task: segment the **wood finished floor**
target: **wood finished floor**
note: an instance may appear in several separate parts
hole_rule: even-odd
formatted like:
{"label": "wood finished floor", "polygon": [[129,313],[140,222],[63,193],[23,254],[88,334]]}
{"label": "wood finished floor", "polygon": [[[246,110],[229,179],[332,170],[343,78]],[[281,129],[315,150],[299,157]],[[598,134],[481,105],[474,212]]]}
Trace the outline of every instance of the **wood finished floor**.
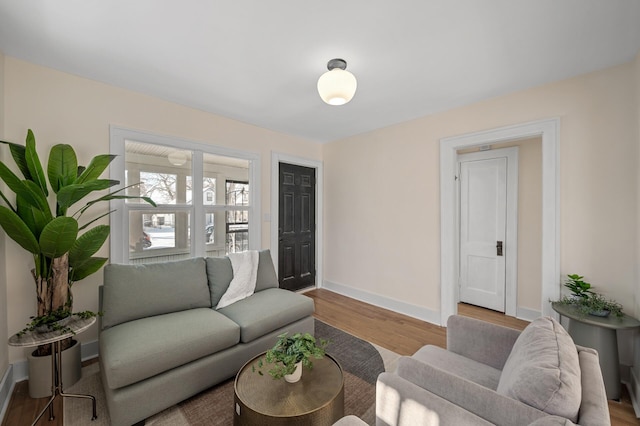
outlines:
{"label": "wood finished floor", "polygon": [[[402,355],[410,355],[424,345],[429,344],[445,347],[446,339],[446,329],[420,320],[377,307],[322,289],[315,289],[304,294],[314,299],[316,308],[315,317],[325,322],[368,341],[372,342]],[[31,399],[28,395],[28,381],[16,383],[2,426],[16,426],[29,425],[49,399]],[[460,303],[458,307],[459,314],[480,319],[513,328],[522,329],[526,326],[527,322],[495,312]],[[625,391],[621,402],[608,401],[613,426],[630,425],[640,425]],[[47,414],[38,422],[38,426],[63,426],[62,417],[62,403],[59,397],[55,404],[56,420],[50,422]]]}

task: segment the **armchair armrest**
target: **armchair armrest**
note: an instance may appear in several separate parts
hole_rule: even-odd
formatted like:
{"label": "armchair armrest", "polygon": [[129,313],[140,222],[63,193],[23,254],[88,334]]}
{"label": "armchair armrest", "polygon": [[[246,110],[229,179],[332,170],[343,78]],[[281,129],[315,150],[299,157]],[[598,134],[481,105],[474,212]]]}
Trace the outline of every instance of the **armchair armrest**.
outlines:
{"label": "armchair armrest", "polygon": [[463,316],[451,315],[447,322],[447,350],[498,369],[502,370],[516,340],[520,334],[520,331]]}
{"label": "armchair armrest", "polygon": [[490,389],[409,357],[401,357],[398,363],[397,374],[412,382],[416,385],[464,409],[485,420],[497,425],[527,425],[539,419],[548,415],[542,411],[500,394]]}
{"label": "armchair armrest", "polygon": [[395,374],[385,372],[378,376],[376,387],[376,426],[440,426],[444,425],[471,426],[490,426],[491,423],[452,403]]}
{"label": "armchair armrest", "polygon": [[343,417],[333,424],[333,426],[367,426],[367,423],[366,423],[357,417],[353,415],[349,415],[344,417]]}
{"label": "armchair armrest", "polygon": [[605,388],[599,361],[599,357],[597,351],[591,348],[577,346],[581,371],[582,397],[578,418],[578,424],[586,426],[591,426],[610,425],[610,416]]}

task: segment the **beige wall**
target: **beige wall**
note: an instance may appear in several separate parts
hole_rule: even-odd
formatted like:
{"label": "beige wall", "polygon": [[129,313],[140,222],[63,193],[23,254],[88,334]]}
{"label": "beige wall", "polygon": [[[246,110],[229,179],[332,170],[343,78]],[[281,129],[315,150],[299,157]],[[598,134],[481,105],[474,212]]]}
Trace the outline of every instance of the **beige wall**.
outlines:
{"label": "beige wall", "polygon": [[[65,142],[74,145],[81,160],[109,151],[109,124],[257,152],[262,155],[262,213],[270,212],[270,151],[325,161],[324,216],[325,280],[438,312],[440,308],[440,264],[439,142],[440,138],[557,116],[561,121],[560,147],[561,273],[582,273],[601,291],[623,303],[630,314],[640,314],[638,279],[638,202],[640,198],[638,164],[640,160],[638,136],[640,116],[636,107],[635,84],[640,85],[640,64],[628,64],[433,115],[322,146],[217,116],[6,57],[4,69],[4,101],[5,139],[23,142],[27,128],[34,129],[42,159],[54,143]],[[22,328],[34,311],[34,295],[29,271],[32,259],[10,240],[0,262],[13,265],[4,282],[0,273],[0,304],[3,283],[7,284],[7,322],[9,334]],[[97,309],[97,287],[101,281],[100,272],[75,286],[76,309]],[[533,310],[538,302],[530,295],[524,295],[518,303]],[[262,247],[269,247],[269,225],[262,223]],[[10,349],[9,363],[24,358],[22,350]],[[97,339],[96,329],[79,336],[84,342]],[[6,348],[0,349],[0,370],[6,362]],[[4,324],[4,316],[0,314],[0,338]],[[106,246],[100,255],[109,255]]]}
{"label": "beige wall", "polygon": [[[640,405],[640,333],[636,330],[633,335],[633,364],[631,386],[636,405]],[[640,166],[640,54],[639,52],[635,59],[634,66],[636,103],[635,107],[636,127],[636,132],[637,143],[639,147],[637,161]],[[637,214],[638,222],[636,233],[636,274],[635,289],[635,309],[636,315],[640,315],[640,219],[640,214]],[[640,213],[640,167],[636,171],[637,192],[636,195],[636,212]]]}
{"label": "beige wall", "polygon": [[[7,313],[7,282],[5,256],[5,236],[3,232],[0,232],[0,342],[6,342],[8,338]],[[4,119],[5,115],[4,86],[5,55],[0,51],[0,139],[4,140],[5,132],[5,123]],[[0,344],[0,381],[8,368],[8,349],[6,344]],[[4,161],[6,149],[0,146],[0,161]],[[0,183],[0,190],[4,189],[3,183]]]}
{"label": "beige wall", "polygon": [[[635,314],[636,242],[638,184],[636,177],[638,165],[637,116],[634,109],[635,101],[633,63],[616,67],[455,109],[324,145],[325,179],[325,277],[327,281],[436,312],[440,310],[440,261],[439,142],[441,138],[553,117],[560,118],[560,206],[561,274],[578,273],[585,275],[601,292],[622,302],[629,313]],[[535,301],[521,301],[526,306],[534,305]]]}
{"label": "beige wall", "polygon": [[[639,155],[637,159],[639,166],[637,169],[637,202],[636,206],[638,212],[640,213],[640,52],[639,51],[634,63],[635,86],[636,100],[635,110],[636,128],[636,135]],[[635,284],[635,299],[636,313],[640,316],[640,214],[636,216],[639,222],[637,229],[636,239],[637,245],[637,259],[636,263],[637,271],[636,270],[637,278]],[[638,360],[640,361],[640,344],[638,347]],[[640,362],[636,364],[640,369]]]}
{"label": "beige wall", "polygon": [[[45,68],[6,56],[5,92],[6,114],[5,136],[8,140],[23,142],[28,128],[34,130],[41,159],[48,159],[48,151],[53,144],[63,142],[71,144],[77,151],[79,159],[86,162],[95,155],[109,152],[109,124],[165,135],[259,153],[261,157],[261,211],[259,217],[270,210],[270,171],[271,151],[317,160],[321,159],[321,146],[302,139],[270,131],[133,92]],[[7,241],[6,263],[13,266],[8,272],[8,326],[10,334],[20,330],[35,312],[35,296],[29,272],[33,260],[12,241]],[[98,273],[74,285],[75,310],[97,309],[97,288],[102,280],[102,274]],[[270,245],[269,223],[263,223],[261,246],[266,248]],[[94,327],[81,335],[80,339],[85,342],[97,339],[97,331]],[[10,348],[9,359],[12,363],[25,357],[22,350]],[[108,245],[104,246],[99,255],[108,256]]]}

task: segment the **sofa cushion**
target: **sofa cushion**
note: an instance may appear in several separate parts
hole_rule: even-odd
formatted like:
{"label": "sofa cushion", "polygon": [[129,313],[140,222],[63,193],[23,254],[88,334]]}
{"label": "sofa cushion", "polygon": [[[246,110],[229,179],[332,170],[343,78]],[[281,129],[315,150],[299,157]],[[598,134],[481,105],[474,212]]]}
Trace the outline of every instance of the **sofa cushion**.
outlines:
{"label": "sofa cushion", "polygon": [[422,362],[433,366],[445,371],[493,390],[496,390],[500,379],[501,371],[489,366],[436,346],[431,345],[427,345],[418,350],[412,357]]}
{"label": "sofa cushion", "polygon": [[199,308],[131,321],[109,329],[102,332],[99,341],[101,362],[110,389],[120,388],[153,376],[235,345],[239,342],[240,332],[239,326],[224,316],[209,308]]}
{"label": "sofa cushion", "polygon": [[[231,262],[228,257],[210,257],[206,259],[206,269],[210,292],[211,306],[216,307],[225,292],[226,292],[233,277],[233,270]],[[279,285],[271,255],[269,250],[263,250],[259,252],[259,257],[255,291],[257,292],[269,288],[278,288]]]}
{"label": "sofa cushion", "polygon": [[290,291],[277,288],[271,288],[255,293],[249,297],[219,310],[217,312],[222,313],[240,326],[240,340],[244,343],[250,342],[259,337],[313,314],[314,310],[314,304],[313,299]]}
{"label": "sofa cushion", "polygon": [[121,323],[151,316],[164,314],[188,309],[210,307],[211,303],[207,284],[206,267],[204,258],[192,258],[173,262],[139,265],[127,265],[109,264],[104,269],[103,307],[104,315],[101,322],[104,329]]}
{"label": "sofa cushion", "polygon": [[259,260],[255,290],[256,292],[264,290],[268,288],[278,288],[279,284],[271,255],[269,250],[263,250],[259,252]]}
{"label": "sofa cushion", "polygon": [[541,317],[529,324],[517,339],[503,369],[497,389],[497,392],[525,403],[549,414],[562,416],[576,423],[581,402],[581,374],[578,354],[575,344],[569,335],[557,321],[549,317]]}
{"label": "sofa cushion", "polygon": [[233,277],[233,271],[231,262],[228,257],[208,257],[206,260],[206,271],[210,293],[211,302],[211,306],[217,306],[221,298],[226,291]]}

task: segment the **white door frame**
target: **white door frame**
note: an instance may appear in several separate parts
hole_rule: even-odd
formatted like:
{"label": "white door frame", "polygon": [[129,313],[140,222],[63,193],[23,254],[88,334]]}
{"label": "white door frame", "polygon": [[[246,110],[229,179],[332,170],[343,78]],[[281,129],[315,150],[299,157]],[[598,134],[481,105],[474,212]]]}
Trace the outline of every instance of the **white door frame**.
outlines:
{"label": "white door frame", "polygon": [[[475,159],[486,160],[500,158],[507,158],[507,168],[506,172],[507,180],[507,203],[505,237],[505,315],[516,316],[517,300],[517,252],[518,237],[517,233],[518,227],[518,205],[519,151],[518,147],[503,148],[457,155],[458,173],[461,161],[471,161]],[[459,259],[460,239],[458,232],[456,250],[456,259]],[[456,211],[460,218],[460,197],[456,197]],[[459,301],[459,292],[456,296],[456,301]],[[458,231],[460,227],[460,220],[458,220]],[[457,267],[460,268],[460,262]]]}
{"label": "white door frame", "polygon": [[441,215],[441,325],[445,327],[448,317],[457,313],[456,287],[457,283],[456,234],[456,192],[455,177],[457,166],[457,150],[466,148],[540,136],[542,141],[542,290],[540,310],[542,314],[559,318],[551,308],[549,300],[557,300],[560,294],[559,207],[559,141],[560,119],[554,118],[509,126],[440,139],[440,179]]}
{"label": "white door frame", "polygon": [[323,169],[323,162],[289,155],[272,151],[271,160],[271,200],[270,219],[271,223],[270,230],[270,249],[272,258],[274,262],[276,271],[278,272],[279,258],[279,235],[278,231],[279,211],[279,166],[280,162],[312,168],[316,169],[316,184],[315,188],[316,206],[316,225],[315,242],[316,246],[315,250],[316,256],[315,262],[316,270],[316,288],[321,288],[323,281]]}

